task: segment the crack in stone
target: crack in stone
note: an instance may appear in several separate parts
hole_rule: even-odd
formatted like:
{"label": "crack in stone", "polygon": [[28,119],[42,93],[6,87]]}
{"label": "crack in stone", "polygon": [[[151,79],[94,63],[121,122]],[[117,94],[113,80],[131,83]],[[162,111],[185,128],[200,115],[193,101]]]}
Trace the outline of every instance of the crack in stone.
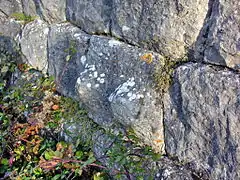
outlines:
{"label": "crack in stone", "polygon": [[0,11],[1,12],[8,18],[9,17],[1,8]]}

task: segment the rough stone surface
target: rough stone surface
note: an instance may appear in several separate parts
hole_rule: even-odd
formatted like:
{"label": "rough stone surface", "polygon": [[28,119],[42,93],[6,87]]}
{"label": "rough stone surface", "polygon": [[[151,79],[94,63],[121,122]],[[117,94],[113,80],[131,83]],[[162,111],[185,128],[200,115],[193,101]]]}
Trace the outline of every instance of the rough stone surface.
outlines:
{"label": "rough stone surface", "polygon": [[[36,16],[37,14],[37,8],[36,6],[37,2],[39,1],[29,0],[22,0],[23,12],[27,14],[28,15],[32,16]],[[36,4],[35,3],[36,1]]]}
{"label": "rough stone surface", "polygon": [[[164,152],[165,147],[167,156],[179,159],[178,163],[165,158],[159,164],[159,172],[156,176],[157,179],[220,179],[239,179],[240,147],[239,149],[240,130],[240,76],[235,70],[240,70],[240,3],[236,0],[158,0],[134,0],[51,0],[0,0],[0,63],[19,60],[24,57],[29,64],[38,69],[55,77],[59,92],[65,95],[70,96],[82,102],[95,122],[106,128],[119,123],[126,128],[132,127],[144,143],[153,146],[155,150]],[[163,97],[153,89],[152,75],[162,55],[171,57],[175,59],[183,57],[187,53],[194,55],[190,61],[204,62],[205,64],[190,63],[180,66],[175,72],[173,79],[173,84],[165,95],[164,104],[162,104]],[[16,12],[41,18],[27,24],[12,20],[11,15]],[[112,143],[103,136],[95,143],[104,147],[95,148],[95,153],[98,157],[107,144]],[[75,132],[81,130],[80,125],[73,124],[67,128]],[[20,43],[22,56],[19,51],[18,45],[14,40]],[[67,18],[71,23],[62,23]],[[233,68],[227,70],[223,67]],[[185,164],[191,164],[188,168]]]}
{"label": "rough stone surface", "polygon": [[173,161],[172,161],[166,157],[163,157],[158,163],[158,167],[159,171],[156,174],[154,179],[157,180],[194,180],[194,177],[193,172],[192,172],[185,167],[184,166],[176,165],[177,163]]}
{"label": "rough stone surface", "polygon": [[6,62],[19,62],[21,61],[20,54],[20,50],[16,42],[11,38],[6,36],[1,36],[0,34],[0,64],[2,64]]}
{"label": "rough stone surface", "polygon": [[[80,59],[87,59],[84,63],[85,68],[78,78],[76,86],[80,98],[91,110],[93,119],[100,124],[104,126],[110,126],[114,123],[113,119],[121,123],[126,127],[133,127],[136,132],[146,143],[154,146],[157,150],[161,151],[163,147],[162,111],[162,107],[157,101],[158,95],[152,87],[151,74],[153,73],[154,65],[144,62],[139,58],[145,53],[143,50],[133,47],[110,38],[105,38],[97,36],[92,36],[89,43],[88,52]],[[154,53],[154,61],[158,62],[159,55]]]}
{"label": "rough stone surface", "polygon": [[4,13],[0,12],[0,35],[10,36],[10,37],[14,38],[20,33],[21,29],[21,24],[20,24],[13,19],[9,18]]}
{"label": "rough stone surface", "polygon": [[195,41],[201,29],[207,12],[208,2],[207,0],[167,1],[156,1],[152,0],[148,1],[143,1],[115,0],[113,1],[105,0],[77,1],[71,0],[67,0],[67,19],[89,33],[107,33],[142,47],[162,53],[167,56],[178,57],[182,57],[186,52],[185,48],[189,48]]}
{"label": "rough stone surface", "polygon": [[[59,86],[64,88],[60,90],[68,95],[77,96],[87,107],[91,116],[97,123],[106,127],[111,127],[116,120],[123,125],[133,127],[138,135],[147,143],[153,145],[159,151],[163,150],[162,108],[158,100],[159,95],[155,91],[152,85],[151,75],[154,69],[154,64],[158,63],[160,55],[151,52],[153,57],[153,64],[148,64],[140,58],[141,56],[148,52],[107,37],[90,36],[81,31],[77,28],[68,24],[57,25],[51,28],[49,42],[49,73],[55,76]],[[73,54],[68,50],[72,48],[78,50]],[[74,89],[76,83],[77,95]]]}
{"label": "rough stone surface", "polygon": [[84,72],[84,66],[81,61],[82,57],[88,49],[90,36],[81,31],[80,29],[74,26],[69,23],[65,23],[61,24],[58,24],[50,26],[50,29],[48,42],[49,64],[48,70],[49,74],[54,76],[58,85],[59,90],[64,94],[73,97],[77,97],[75,89],[75,85],[78,77],[83,70]]}
{"label": "rough stone surface", "polygon": [[39,19],[29,23],[24,27],[20,41],[21,47],[22,52],[25,57],[30,65],[35,68],[46,73],[48,65],[47,48],[47,41],[49,29],[47,24]]}
{"label": "rough stone surface", "polygon": [[[143,169],[145,169],[145,172],[150,172],[155,173],[151,170],[156,169],[154,178],[156,180],[194,180],[194,177],[199,177],[203,178],[203,176],[201,176],[193,171],[189,165],[185,166],[180,165],[178,162],[173,161],[166,157],[162,157],[158,162],[141,162],[145,165],[143,165]],[[109,159],[106,155],[106,154],[110,149],[114,147],[116,143],[114,138],[108,135],[101,131],[97,131],[93,136],[93,141],[95,142],[93,145],[93,150],[96,157],[101,163],[107,167],[108,167],[113,171],[119,168],[119,165],[116,163],[114,166],[109,164]],[[145,179],[153,179],[148,177],[149,174],[146,174],[144,178]],[[120,177],[123,179],[129,179],[126,177]],[[132,177],[132,179],[136,179],[138,178]],[[132,175],[130,176],[134,176],[134,171]],[[111,174],[114,176],[115,173]]]}
{"label": "rough stone surface", "polygon": [[82,28],[85,31],[89,33],[109,33],[110,23],[111,4],[112,2],[108,0],[83,0],[79,1],[71,0],[67,0],[66,9],[66,15],[68,20]]}
{"label": "rough stone surface", "polygon": [[12,14],[16,12],[22,12],[22,7],[21,0],[0,0],[0,12],[6,15],[6,16],[10,16]]}
{"label": "rough stone surface", "polygon": [[33,16],[38,16],[43,20],[49,23],[57,23],[62,22],[66,20],[65,12],[66,4],[65,0],[22,0],[23,4],[23,9],[25,14]]}
{"label": "rough stone surface", "polygon": [[206,21],[201,34],[197,43],[197,58],[201,61],[209,62],[215,64],[226,66],[240,70],[240,25],[239,27],[240,21],[240,2],[235,0],[231,0],[227,1],[223,0],[216,0],[211,4],[210,9],[210,14]]}
{"label": "rough stone surface", "polygon": [[166,95],[165,104],[165,114],[164,118],[165,126],[165,136],[166,150],[169,155],[176,157],[181,161],[194,163],[197,169],[203,169],[209,173],[211,178],[216,179],[238,179],[240,176],[240,169],[239,165],[240,159],[240,150],[239,145],[240,141],[240,118],[239,114],[240,110],[240,75],[230,71],[221,69],[207,65],[195,64],[190,63],[179,67],[175,72],[174,77],[174,83],[170,90],[169,95]]}

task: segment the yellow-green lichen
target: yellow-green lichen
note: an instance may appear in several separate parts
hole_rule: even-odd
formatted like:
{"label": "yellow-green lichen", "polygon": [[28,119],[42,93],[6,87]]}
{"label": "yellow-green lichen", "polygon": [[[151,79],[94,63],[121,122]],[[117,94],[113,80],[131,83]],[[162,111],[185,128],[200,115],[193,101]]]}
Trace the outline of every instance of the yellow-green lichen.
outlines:
{"label": "yellow-green lichen", "polygon": [[172,77],[174,70],[178,65],[182,63],[187,62],[187,58],[185,57],[179,60],[174,60],[168,57],[164,57],[166,58],[160,58],[160,63],[155,66],[155,70],[153,76],[156,88],[160,93],[165,93],[171,85],[172,83]]}
{"label": "yellow-green lichen", "polygon": [[26,24],[30,22],[35,20],[37,18],[29,15],[27,15],[23,13],[16,12],[16,13],[11,14],[11,17],[18,21],[23,21],[25,25]]}

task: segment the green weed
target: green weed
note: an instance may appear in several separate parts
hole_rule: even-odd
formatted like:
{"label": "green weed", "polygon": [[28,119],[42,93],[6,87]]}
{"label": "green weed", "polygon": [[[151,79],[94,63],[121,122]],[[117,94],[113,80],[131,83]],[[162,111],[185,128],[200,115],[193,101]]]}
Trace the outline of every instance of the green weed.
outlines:
{"label": "green weed", "polygon": [[30,22],[35,20],[37,18],[29,15],[23,14],[25,13],[20,13],[16,12],[16,13],[11,14],[11,17],[15,19],[16,20],[25,22],[23,23],[26,24]]}

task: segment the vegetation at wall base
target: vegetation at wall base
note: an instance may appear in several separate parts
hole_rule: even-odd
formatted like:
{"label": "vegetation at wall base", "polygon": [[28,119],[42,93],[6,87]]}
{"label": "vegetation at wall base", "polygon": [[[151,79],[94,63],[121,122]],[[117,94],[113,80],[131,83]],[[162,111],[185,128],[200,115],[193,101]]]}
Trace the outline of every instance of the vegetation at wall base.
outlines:
{"label": "vegetation at wall base", "polygon": [[[78,114],[79,118],[84,119],[88,119],[86,111],[78,107],[76,102],[72,101],[65,97],[57,95],[55,85],[52,77],[45,77],[34,70],[30,69],[27,65],[23,64],[17,66],[11,63],[2,65],[1,64],[0,103],[0,178],[7,179],[27,180],[28,179],[79,179],[80,176],[83,179],[90,179],[98,174],[105,168],[99,164],[96,160],[91,149],[84,144],[80,142],[76,145],[64,141],[60,135],[62,124],[64,119],[73,113]],[[14,72],[18,67],[21,78],[16,81],[14,86],[9,87],[8,84],[12,77],[10,74]],[[74,107],[69,112],[69,106],[66,102],[70,103]]]}
{"label": "vegetation at wall base", "polygon": [[[140,180],[148,173],[150,178],[154,173],[146,170],[144,166],[151,160],[156,161],[160,159],[160,155],[153,152],[150,147],[141,145],[139,140],[131,129],[117,135],[102,129],[90,119],[88,118],[87,113],[83,108],[80,108],[78,102],[66,97],[59,95],[56,91],[56,87],[53,77],[46,77],[37,71],[24,64],[5,63],[0,65],[1,70],[0,75],[0,179],[15,179],[19,180],[42,179],[49,179],[53,180],[64,179],[88,179],[99,180],[110,179],[109,173],[117,179],[126,178],[130,180],[136,178]],[[109,160],[109,166],[104,166],[96,159],[92,150],[93,145],[92,134],[99,130],[103,130],[113,141],[112,146],[107,149],[105,154]],[[89,136],[77,137],[74,144],[64,140],[62,133],[69,134],[65,130],[63,126],[66,121],[75,119],[76,123],[80,122],[83,127],[82,134],[89,134]]]}

